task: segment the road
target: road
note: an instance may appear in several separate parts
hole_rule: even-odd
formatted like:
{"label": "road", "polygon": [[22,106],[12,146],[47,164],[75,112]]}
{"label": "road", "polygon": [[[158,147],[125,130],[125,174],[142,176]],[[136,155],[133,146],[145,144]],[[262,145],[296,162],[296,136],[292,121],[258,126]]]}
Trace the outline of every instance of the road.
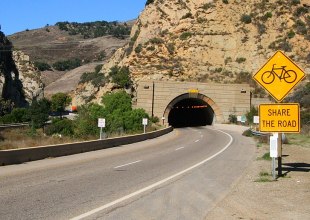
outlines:
{"label": "road", "polygon": [[0,213],[1,219],[203,219],[209,210],[228,193],[231,187],[239,178],[254,154],[255,147],[251,139],[241,136],[239,132],[227,129],[225,132],[216,130],[212,127],[178,128],[171,133],[160,138],[120,147],[58,158],[54,158],[17,165],[0,167]]}

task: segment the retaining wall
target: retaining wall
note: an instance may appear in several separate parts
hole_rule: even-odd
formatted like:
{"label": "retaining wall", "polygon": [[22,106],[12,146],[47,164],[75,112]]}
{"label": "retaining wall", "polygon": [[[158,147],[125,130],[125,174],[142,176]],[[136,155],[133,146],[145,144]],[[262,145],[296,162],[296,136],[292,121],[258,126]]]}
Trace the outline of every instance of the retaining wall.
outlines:
{"label": "retaining wall", "polygon": [[144,134],[127,136],[123,137],[92,141],[72,143],[68,144],[54,145],[45,146],[19,149],[5,150],[0,150],[0,165],[4,165],[17,164],[26,162],[31,161],[43,159],[50,157],[56,157],[69,155],[86,152],[104,149],[115,147],[117,146],[129,144],[155,138],[171,132],[173,130],[172,126],[164,129]]}

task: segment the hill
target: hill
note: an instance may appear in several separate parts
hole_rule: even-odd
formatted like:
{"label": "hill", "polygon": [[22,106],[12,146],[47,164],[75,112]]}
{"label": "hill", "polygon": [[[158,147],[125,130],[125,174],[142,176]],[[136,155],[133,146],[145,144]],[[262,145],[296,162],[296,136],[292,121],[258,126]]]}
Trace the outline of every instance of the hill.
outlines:
{"label": "hill", "polygon": [[[14,46],[14,50],[19,50],[30,56],[30,61],[35,63],[38,68],[38,64],[49,64],[50,70],[41,71],[41,78],[45,85],[45,92],[48,95],[58,92],[70,91],[76,87],[80,76],[85,72],[91,72],[98,63],[102,63],[108,58],[119,48],[125,45],[129,40],[129,36],[130,30],[133,24],[133,20],[125,23],[98,21],[97,22],[77,23],[59,22],[54,26],[47,26],[43,28],[32,30],[28,30],[7,36]],[[74,71],[70,68],[63,71],[55,66],[55,63],[71,61],[76,60],[80,63],[75,67],[79,67]],[[76,75],[72,77],[72,70]],[[64,80],[67,80],[64,85]],[[68,72],[69,76],[66,76]]]}
{"label": "hill", "polygon": [[[118,50],[102,69],[103,74],[107,76],[111,67],[116,65],[120,67],[128,66],[132,80],[136,82],[142,79],[157,80],[191,81],[225,83],[248,83],[252,85],[254,96],[265,96],[265,92],[254,84],[251,77],[277,50],[282,50],[300,66],[308,74],[310,68],[309,64],[310,58],[310,17],[309,13],[310,3],[306,0],[253,0],[249,1],[233,0],[199,0],[195,1],[175,0],[154,0],[149,3],[140,15],[132,29],[129,43],[124,47]],[[78,87],[76,100],[77,104],[85,103],[89,96],[94,97],[94,101],[99,101],[103,93],[107,91],[107,87],[95,88],[88,84]]]}

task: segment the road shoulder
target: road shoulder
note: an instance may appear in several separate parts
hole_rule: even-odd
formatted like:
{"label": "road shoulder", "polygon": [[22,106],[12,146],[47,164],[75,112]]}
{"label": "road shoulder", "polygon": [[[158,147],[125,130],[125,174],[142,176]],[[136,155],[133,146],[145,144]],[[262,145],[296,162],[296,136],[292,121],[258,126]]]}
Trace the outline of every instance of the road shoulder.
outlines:
{"label": "road shoulder", "polygon": [[271,161],[263,160],[262,157],[267,152],[269,147],[266,143],[261,146],[257,147],[254,160],[249,165],[249,166],[240,179],[234,186],[224,199],[219,202],[208,214],[205,219],[207,220],[216,219],[308,219],[310,215],[309,203],[310,205],[310,180],[309,169],[310,148],[293,145],[283,145],[283,168],[285,177],[280,178],[276,181],[270,181]]}

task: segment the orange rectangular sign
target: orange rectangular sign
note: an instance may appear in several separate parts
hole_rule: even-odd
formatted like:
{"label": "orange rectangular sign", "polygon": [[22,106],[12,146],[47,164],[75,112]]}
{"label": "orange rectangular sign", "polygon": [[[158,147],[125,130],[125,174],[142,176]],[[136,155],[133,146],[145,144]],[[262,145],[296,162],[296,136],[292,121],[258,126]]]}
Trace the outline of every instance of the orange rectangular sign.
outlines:
{"label": "orange rectangular sign", "polygon": [[259,130],[262,132],[277,132],[296,133],[300,133],[300,108],[298,103],[287,103],[283,104],[261,104],[259,107]]}

